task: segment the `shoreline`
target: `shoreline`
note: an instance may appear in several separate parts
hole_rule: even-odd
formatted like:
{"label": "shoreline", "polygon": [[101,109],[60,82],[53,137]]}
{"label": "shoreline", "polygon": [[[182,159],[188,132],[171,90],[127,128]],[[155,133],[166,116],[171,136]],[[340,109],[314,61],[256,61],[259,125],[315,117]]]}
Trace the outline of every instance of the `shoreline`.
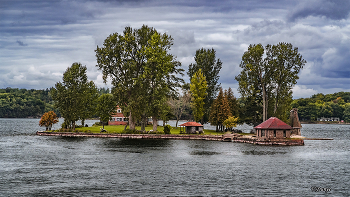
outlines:
{"label": "shoreline", "polygon": [[166,134],[115,134],[93,133],[85,133],[79,132],[75,133],[71,132],[54,132],[38,131],[35,135],[44,136],[49,136],[72,137],[87,137],[108,138],[112,138],[135,139],[162,139],[185,140],[201,140],[214,141],[231,142],[246,143],[260,145],[270,145],[293,146],[304,146],[304,139],[273,139],[269,140],[265,139],[260,139],[244,136],[237,134],[212,135],[190,135],[186,134],[182,135]]}

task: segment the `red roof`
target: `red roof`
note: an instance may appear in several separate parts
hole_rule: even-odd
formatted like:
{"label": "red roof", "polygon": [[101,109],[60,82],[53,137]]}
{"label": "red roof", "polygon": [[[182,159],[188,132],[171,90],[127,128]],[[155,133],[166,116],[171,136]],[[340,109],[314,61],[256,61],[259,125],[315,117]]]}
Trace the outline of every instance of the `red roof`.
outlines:
{"label": "red roof", "polygon": [[204,126],[200,124],[201,123],[193,122],[187,122],[178,126]]}
{"label": "red roof", "polygon": [[293,128],[289,125],[285,123],[279,119],[275,117],[272,117],[270,118],[264,122],[253,128],[258,129],[279,129],[288,130]]}

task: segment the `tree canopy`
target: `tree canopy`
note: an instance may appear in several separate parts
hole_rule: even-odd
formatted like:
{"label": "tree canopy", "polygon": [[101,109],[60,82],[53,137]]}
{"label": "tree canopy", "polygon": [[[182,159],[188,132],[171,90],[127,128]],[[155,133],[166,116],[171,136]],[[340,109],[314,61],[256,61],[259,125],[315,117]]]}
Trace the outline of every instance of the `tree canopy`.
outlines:
{"label": "tree canopy", "polygon": [[201,69],[201,71],[205,77],[207,82],[207,94],[204,101],[204,113],[203,122],[201,123],[209,122],[210,108],[214,99],[215,99],[220,88],[220,84],[218,83],[219,77],[219,73],[222,67],[222,63],[220,59],[216,59],[216,52],[213,48],[211,49],[206,49],[202,48],[197,50],[194,59],[195,59],[195,63],[189,65],[189,68],[187,73],[190,78],[200,69]]}
{"label": "tree canopy", "polygon": [[55,101],[55,105],[59,110],[62,116],[65,120],[65,124],[74,130],[76,121],[88,118],[86,110],[89,109],[93,109],[96,107],[89,107],[94,105],[94,97],[96,99],[97,89],[92,81],[88,81],[86,73],[86,66],[83,66],[79,63],[73,63],[71,67],[68,67],[63,76],[63,82],[56,83],[55,88],[52,88],[51,92],[53,100]]}
{"label": "tree canopy", "polygon": [[58,122],[58,118],[56,114],[55,115],[54,111],[48,111],[50,112],[46,112],[41,118],[39,122],[39,126],[45,126],[47,131],[49,129],[51,129],[52,125]]}
{"label": "tree canopy", "polygon": [[285,121],[288,116],[287,112],[289,111],[292,100],[292,87],[296,84],[300,70],[302,69],[306,62],[298,52],[298,48],[292,46],[292,44],[286,43],[280,43],[276,45],[268,45],[264,48],[261,44],[254,45],[250,45],[247,51],[243,54],[240,66],[242,69],[241,73],[234,78],[239,82],[239,90],[244,100],[252,100],[253,97],[260,98],[262,103],[258,103],[258,105],[262,105],[262,121],[266,121],[269,116],[275,116]]}
{"label": "tree canopy", "polygon": [[113,87],[112,92],[124,113],[129,114],[129,125],[131,130],[135,129],[135,124],[136,120],[144,120],[149,114],[153,117],[155,122],[159,116],[159,112],[166,103],[166,98],[176,93],[174,88],[178,87],[183,80],[177,76],[182,75],[183,70],[180,68],[181,64],[175,60],[174,56],[168,53],[173,43],[173,39],[165,33],[163,34],[158,33],[154,28],[144,25],[139,29],[134,29],[126,26],[122,34],[114,33],[107,37],[104,42],[103,47],[99,47],[95,50],[97,59],[97,67],[102,70],[104,82],[110,77]]}
{"label": "tree canopy", "polygon": [[96,114],[96,115],[100,117],[100,121],[102,122],[103,128],[104,130],[104,123],[109,121],[114,113],[115,113],[117,105],[114,99],[112,94],[103,94],[100,96],[99,97],[97,101]]}
{"label": "tree canopy", "polygon": [[207,88],[207,84],[205,76],[202,73],[200,68],[191,78],[190,91],[192,97],[191,101],[191,106],[193,111],[193,115],[196,122],[203,121],[202,119],[204,115],[204,100],[207,94],[206,90]]}

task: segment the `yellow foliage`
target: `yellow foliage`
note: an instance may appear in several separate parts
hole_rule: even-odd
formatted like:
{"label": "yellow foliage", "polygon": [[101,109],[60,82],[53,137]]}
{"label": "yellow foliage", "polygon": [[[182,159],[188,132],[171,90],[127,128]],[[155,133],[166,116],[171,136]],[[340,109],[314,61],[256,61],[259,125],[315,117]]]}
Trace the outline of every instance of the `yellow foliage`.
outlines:
{"label": "yellow foliage", "polygon": [[236,127],[238,119],[238,117],[230,116],[223,122],[223,125],[228,128]]}

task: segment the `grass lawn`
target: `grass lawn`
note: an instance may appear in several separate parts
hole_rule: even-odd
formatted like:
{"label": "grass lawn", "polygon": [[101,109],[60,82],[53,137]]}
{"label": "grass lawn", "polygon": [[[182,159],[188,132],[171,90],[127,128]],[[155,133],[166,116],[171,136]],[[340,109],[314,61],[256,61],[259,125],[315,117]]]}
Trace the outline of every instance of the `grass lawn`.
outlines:
{"label": "grass lawn", "polygon": [[[107,132],[104,133],[125,133],[124,130],[125,125],[108,125],[104,127]],[[88,127],[76,128],[76,131],[79,132],[96,133],[100,133],[102,126],[90,126],[92,127]],[[204,129],[205,135],[221,135],[225,133],[223,132],[217,132],[214,130],[210,130]],[[180,134],[180,127],[177,128],[173,127],[172,128],[170,132],[172,133],[170,134]],[[148,125],[147,127],[146,125],[146,131],[154,130],[152,125]],[[163,126],[158,126],[158,131],[161,131],[160,134],[163,134],[163,130],[164,130]],[[136,127],[136,130],[140,130],[141,129],[140,125],[139,127]]]}

